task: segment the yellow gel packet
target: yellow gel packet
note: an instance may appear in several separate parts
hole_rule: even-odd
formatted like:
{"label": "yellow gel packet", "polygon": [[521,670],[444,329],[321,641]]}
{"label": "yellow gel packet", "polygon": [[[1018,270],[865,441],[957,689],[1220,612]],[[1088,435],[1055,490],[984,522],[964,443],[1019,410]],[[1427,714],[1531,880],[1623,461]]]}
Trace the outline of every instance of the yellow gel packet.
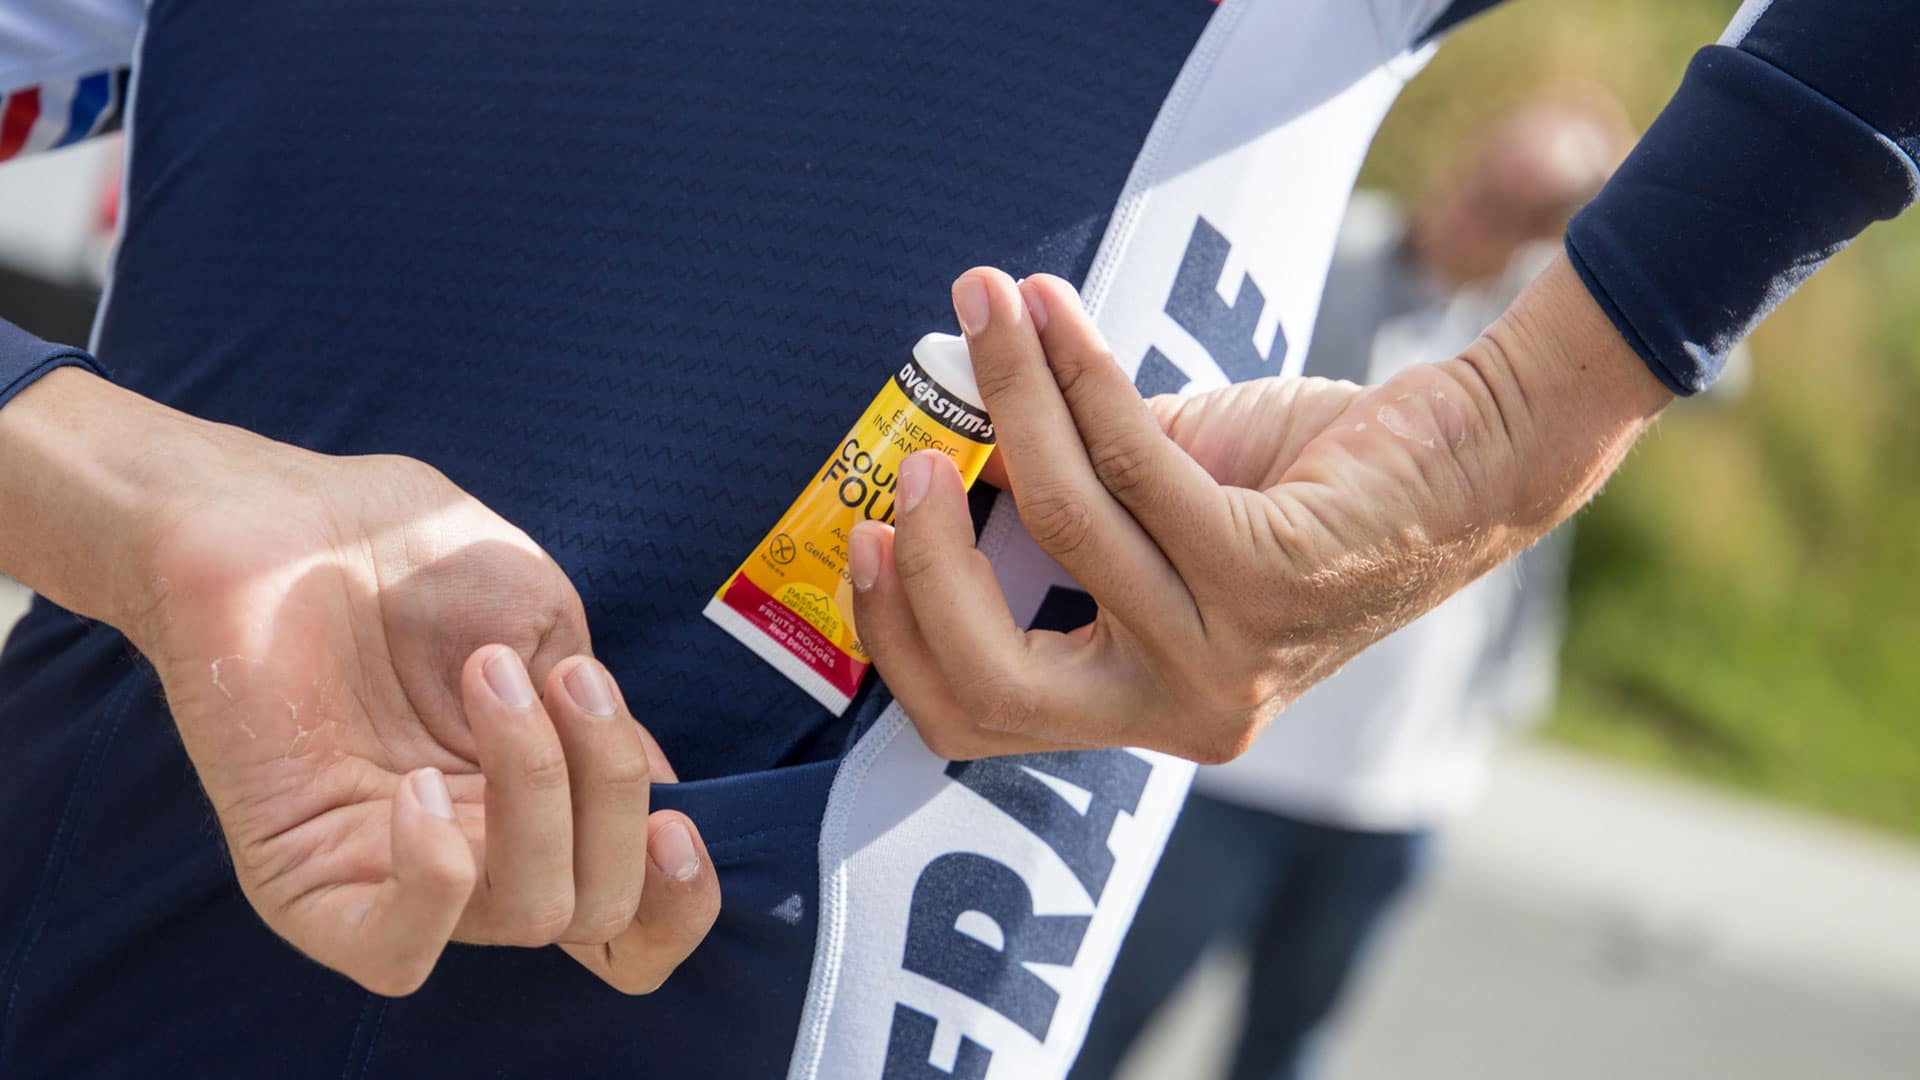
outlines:
{"label": "yellow gel packet", "polygon": [[926,334],[762,542],[720,588],[703,611],[706,616],[838,716],[845,711],[872,661],[855,634],[847,548],[850,531],[861,520],[892,521],[899,464],[912,452],[937,449],[953,459],[969,488],[994,448],[994,429],[979,395],[965,341],[949,334]]}

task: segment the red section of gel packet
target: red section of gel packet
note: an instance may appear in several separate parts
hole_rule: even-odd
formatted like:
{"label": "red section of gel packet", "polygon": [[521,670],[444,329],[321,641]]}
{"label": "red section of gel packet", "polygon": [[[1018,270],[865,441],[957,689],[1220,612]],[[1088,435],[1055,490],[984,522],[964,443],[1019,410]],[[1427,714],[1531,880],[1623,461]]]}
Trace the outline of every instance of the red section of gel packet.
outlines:
{"label": "red section of gel packet", "polygon": [[723,602],[776,642],[781,644],[844,695],[851,697],[858,688],[868,665],[861,663],[830,641],[814,627],[741,574],[730,583],[722,598]]}

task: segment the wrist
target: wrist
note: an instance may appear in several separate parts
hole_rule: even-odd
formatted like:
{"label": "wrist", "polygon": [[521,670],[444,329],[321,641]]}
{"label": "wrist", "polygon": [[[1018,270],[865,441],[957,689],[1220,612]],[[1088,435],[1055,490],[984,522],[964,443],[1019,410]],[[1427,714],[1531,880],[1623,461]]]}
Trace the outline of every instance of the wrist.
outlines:
{"label": "wrist", "polygon": [[229,429],[191,417],[151,401],[76,367],[51,372],[0,409],[0,460],[8,463],[0,479],[0,569],[69,610],[112,625],[132,637],[156,599],[150,542],[187,483],[206,473]]}
{"label": "wrist", "polygon": [[1514,527],[1537,537],[1587,503],[1673,396],[1615,329],[1562,254],[1543,272],[1484,334],[1454,361],[1480,389],[1493,454],[1512,479],[1506,518]]}

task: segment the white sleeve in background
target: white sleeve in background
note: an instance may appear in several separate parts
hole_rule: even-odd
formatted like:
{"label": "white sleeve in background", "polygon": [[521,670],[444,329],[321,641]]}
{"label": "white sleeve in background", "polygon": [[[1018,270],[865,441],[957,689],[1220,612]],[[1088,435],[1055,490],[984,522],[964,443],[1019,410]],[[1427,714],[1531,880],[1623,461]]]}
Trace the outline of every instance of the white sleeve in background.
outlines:
{"label": "white sleeve in background", "polygon": [[0,162],[25,154],[68,145],[113,127],[122,106],[123,74],[131,65],[136,40],[146,14],[143,0],[6,0],[0,7]]}

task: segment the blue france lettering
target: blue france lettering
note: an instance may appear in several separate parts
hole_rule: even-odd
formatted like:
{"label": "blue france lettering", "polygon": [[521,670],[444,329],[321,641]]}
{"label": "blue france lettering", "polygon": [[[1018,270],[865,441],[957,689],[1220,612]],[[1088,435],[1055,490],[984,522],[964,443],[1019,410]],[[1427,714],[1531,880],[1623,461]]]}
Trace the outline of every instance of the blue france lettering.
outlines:
{"label": "blue france lettering", "polygon": [[943,1070],[931,1063],[932,1047],[938,1024],[936,1018],[902,1004],[895,1005],[883,1075],[886,1080],[984,1080],[992,1055],[983,1045],[965,1037],[961,1038],[954,1066],[951,1070]]}
{"label": "blue france lettering", "polygon": [[[922,872],[913,889],[903,967],[976,1000],[1044,1041],[1059,993],[1024,965],[1031,963],[1072,965],[1090,920],[1087,916],[1044,916],[1035,914],[1031,889],[1014,870],[984,855],[959,851],[936,857]],[[998,928],[1002,940],[999,949],[960,929],[959,918],[972,911],[985,916]]]}
{"label": "blue france lettering", "polygon": [[[1243,276],[1231,305],[1222,299],[1218,288],[1232,247],[1224,235],[1202,216],[1197,218],[1165,307],[1166,313],[1206,351],[1230,382],[1236,383],[1278,373],[1288,347],[1284,328],[1276,327],[1274,342],[1263,356],[1253,336],[1265,306],[1264,293],[1248,274]],[[1158,349],[1151,347],[1136,376],[1136,386],[1144,396],[1178,392],[1191,380]]]}
{"label": "blue france lettering", "polygon": [[[1044,1043],[1058,1002],[1059,993],[1024,965],[1031,963],[1072,965],[1091,920],[1086,916],[1036,915],[1030,886],[1013,869],[989,857],[971,852],[953,852],[936,857],[921,871],[912,895],[902,967],[982,1003]],[[1108,841],[1119,813],[1135,813],[1152,773],[1152,765],[1126,750],[1045,753],[948,764],[947,775],[991,803],[1042,841],[1073,874],[1097,905],[1116,862]],[[937,1019],[896,1003],[883,1076],[888,1080],[928,1077],[983,1077],[993,1055],[989,1048],[963,1036],[953,1070],[941,1070],[929,1060]],[[963,915],[984,916],[999,933],[998,946],[960,928]],[[1055,777],[1087,794],[1084,811],[1034,773]]]}
{"label": "blue france lettering", "polygon": [[1144,397],[1178,393],[1191,381],[1186,374],[1156,347],[1150,346],[1141,364],[1135,380],[1137,391]]}
{"label": "blue france lettering", "polygon": [[[1054,752],[950,763],[946,774],[986,799],[1044,841],[1066,864],[1097,904],[1115,861],[1108,841],[1119,812],[1134,813],[1153,769],[1145,760],[1129,752],[1117,750],[1092,752]],[[1052,787],[1034,776],[1033,770],[1058,777],[1090,794],[1090,802],[1084,815]]]}
{"label": "blue france lettering", "polygon": [[[951,852],[932,859],[917,877],[911,900],[902,967],[987,1006],[1044,1044],[1060,994],[1024,965],[1034,963],[1072,965],[1091,920],[1089,916],[1036,915],[1031,887],[1011,867],[977,852]],[[1116,863],[1109,839],[1118,814],[1135,812],[1153,767],[1129,751],[1043,753],[947,765],[946,775],[988,801],[1043,842],[1061,860],[1097,906]],[[1205,351],[1229,381],[1240,382],[1277,373],[1288,349],[1284,328],[1278,328],[1264,355],[1254,339],[1266,298],[1250,275],[1243,275],[1231,304],[1218,291],[1232,245],[1205,217],[1197,217],[1164,310]],[[934,1065],[931,1056],[939,1019],[896,1001],[886,1053],[884,1080],[984,1080],[994,1055],[991,1047],[962,1035],[951,1070]],[[1150,347],[1134,380],[1143,396],[1179,392],[1192,380],[1161,349]],[[961,928],[963,916],[983,916],[999,934],[997,945]],[[1089,796],[1084,813],[1036,772],[1064,781]]]}

